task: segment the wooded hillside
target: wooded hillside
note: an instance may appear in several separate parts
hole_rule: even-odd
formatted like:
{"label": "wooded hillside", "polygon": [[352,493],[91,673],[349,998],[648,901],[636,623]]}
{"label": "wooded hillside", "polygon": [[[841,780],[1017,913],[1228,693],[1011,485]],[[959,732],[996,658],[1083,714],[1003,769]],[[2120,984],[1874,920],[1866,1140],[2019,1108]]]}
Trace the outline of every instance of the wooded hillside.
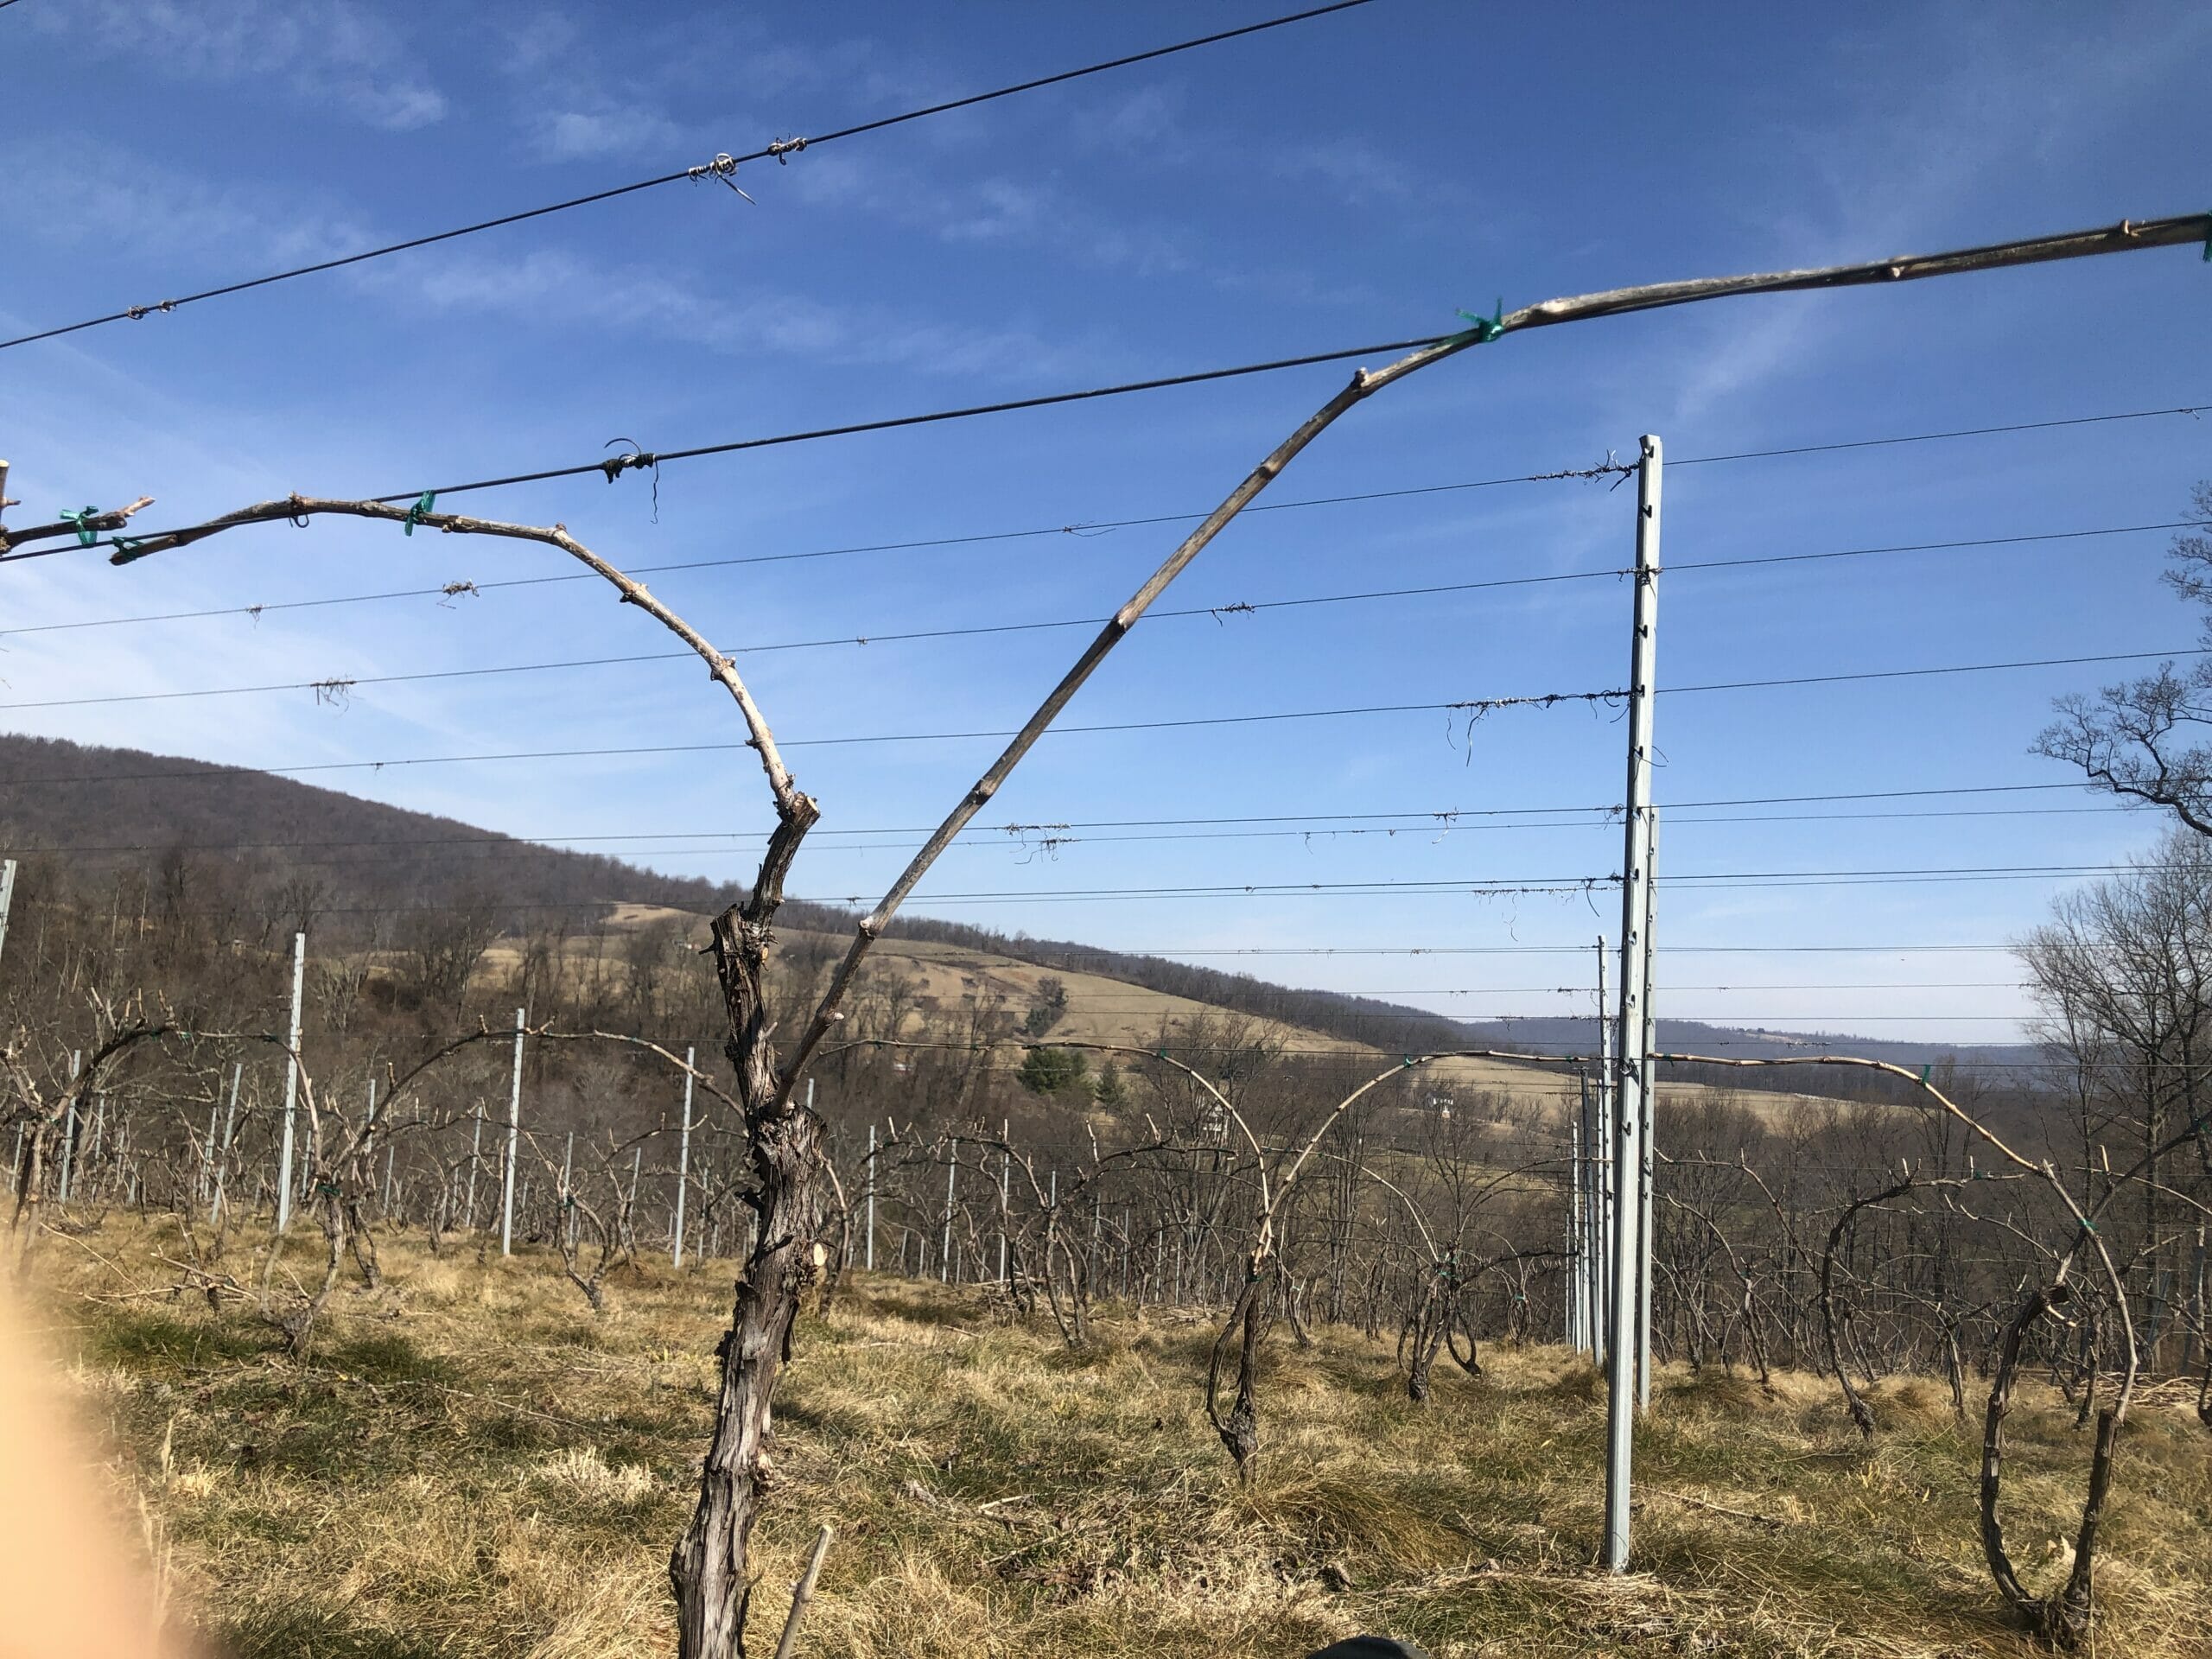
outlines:
{"label": "wooded hillside", "polygon": [[[563,919],[577,929],[624,905],[660,907],[706,917],[742,897],[742,887],[654,871],[608,855],[532,843],[446,817],[400,809],[284,776],[135,750],[0,734],[0,852],[29,867],[60,861],[80,880],[99,871],[159,870],[185,859],[220,875],[261,935],[272,939],[311,918],[318,939],[359,943],[371,918],[458,906],[502,933],[520,936]],[[1247,975],[1073,942],[1009,935],[954,922],[907,917],[896,921],[889,936],[978,950],[1064,973],[1122,982],[1160,994],[1379,1049],[1431,1050],[1478,1045],[1554,1052],[1592,1050],[1593,1020],[1557,1017],[1465,1022],[1399,1003],[1281,985]],[[1777,1056],[1818,1047],[1786,1034],[1662,1020],[1662,1047],[1739,1056]],[[1956,1055],[2025,1065],[2033,1054],[2022,1047],[1964,1048],[1938,1037],[1925,1042],[1849,1041],[1850,1051],[1915,1066]],[[784,912],[793,930],[839,934],[852,925],[844,910],[792,900]]]}

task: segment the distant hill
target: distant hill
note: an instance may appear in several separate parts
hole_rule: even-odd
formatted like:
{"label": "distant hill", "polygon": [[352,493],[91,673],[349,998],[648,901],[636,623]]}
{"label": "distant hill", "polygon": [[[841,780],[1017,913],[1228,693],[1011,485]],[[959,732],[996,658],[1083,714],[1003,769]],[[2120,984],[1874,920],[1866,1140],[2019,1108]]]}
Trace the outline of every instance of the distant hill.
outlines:
{"label": "distant hill", "polygon": [[[153,870],[185,855],[272,891],[283,887],[341,932],[351,918],[378,911],[467,903],[488,906],[518,932],[565,911],[582,919],[628,905],[709,915],[742,896],[742,887],[658,874],[607,856],[541,846],[437,816],[410,811],[260,772],[142,752],[0,734],[0,851],[32,865],[45,856],[67,861],[80,880],[100,868]],[[1240,974],[1065,941],[1033,939],[931,918],[899,921],[893,934],[906,940],[979,951],[1060,973],[1138,985],[1181,1007],[1203,1004],[1391,1052],[1487,1046],[1532,1052],[1592,1052],[1594,1021],[1553,1017],[1471,1023],[1376,999],[1289,988]],[[1662,1047],[1748,1058],[1816,1052],[1823,1046],[1802,1036],[1662,1020]],[[2018,1066],[2034,1058],[2027,1048],[1839,1039],[1850,1052],[1915,1067],[1952,1055]],[[791,930],[843,933],[854,918],[835,909],[795,901],[783,913]],[[1792,1087],[1815,1088],[1811,1077],[1791,1076]]]}
{"label": "distant hill", "polygon": [[[1702,1053],[1732,1058],[1772,1058],[1840,1052],[1916,1068],[1950,1057],[1971,1058],[1983,1065],[2026,1068],[2040,1061],[2039,1051],[2029,1045],[1961,1045],[1939,1040],[1887,1040],[1833,1033],[1825,1034],[1727,1027],[1661,1018],[1656,1038],[1662,1052]],[[1560,1045],[1586,1045],[1592,1039],[1594,1020],[1554,1017],[1537,1017],[1471,1025],[1468,1028],[1488,1033],[1501,1041],[1531,1051],[1557,1052]]]}
{"label": "distant hill", "polygon": [[338,915],[363,908],[443,904],[489,893],[520,919],[533,910],[630,900],[706,912],[725,899],[725,891],[707,881],[658,875],[604,856],[537,846],[442,817],[405,810],[264,772],[127,749],[84,746],[59,740],[0,734],[0,843],[20,860],[54,848],[82,874],[103,868],[152,867],[176,850],[260,875],[302,877],[322,884],[321,907]]}

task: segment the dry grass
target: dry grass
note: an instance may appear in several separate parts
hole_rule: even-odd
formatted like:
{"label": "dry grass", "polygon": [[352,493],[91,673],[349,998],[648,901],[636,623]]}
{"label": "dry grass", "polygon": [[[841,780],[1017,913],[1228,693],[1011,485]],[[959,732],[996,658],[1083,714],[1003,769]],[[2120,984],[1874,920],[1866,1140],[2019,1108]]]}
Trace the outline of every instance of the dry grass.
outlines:
{"label": "dry grass", "polygon": [[[1587,1567],[1599,1523],[1603,1388],[1559,1350],[1492,1353],[1484,1379],[1441,1375],[1426,1410],[1406,1402],[1385,1350],[1339,1332],[1306,1353],[1281,1346],[1263,1402],[1268,1448],[1256,1484],[1239,1491],[1197,1407],[1206,1327],[1192,1321],[1105,1319],[1096,1353],[1065,1354],[1046,1331],[1002,1325],[980,1296],[883,1278],[863,1286],[828,1322],[807,1321],[780,1410],[779,1483],[760,1535],[760,1624],[774,1622],[817,1522],[840,1529],[803,1646],[819,1656],[1295,1655],[1357,1630],[1387,1630],[1444,1655],[2016,1656],[2031,1652],[1995,1610],[1973,1529],[1976,1433],[1955,1423],[1941,1391],[1910,1380],[1873,1391],[1883,1433],[1863,1449],[1827,1387],[1791,1376],[1770,1397],[1738,1377],[1666,1376],[1640,1443],[1639,1573],[1612,1580]],[[276,1659],[428,1659],[430,1655],[612,1659],[672,1651],[664,1560],[688,1513],[728,1268],[623,1279],[597,1319],[546,1262],[431,1258],[406,1240],[386,1243],[387,1289],[343,1294],[308,1364],[284,1360],[247,1315],[187,1299],[101,1300],[165,1282],[148,1234],[111,1223],[93,1255],[57,1248],[42,1264],[80,1395],[120,1447],[117,1466],[159,1524],[179,1594],[235,1653]],[[2212,1646],[2212,1441],[2179,1409],[2144,1411],[2126,1446],[2108,1529],[2098,1651],[2137,1659],[2201,1659]],[[2054,1402],[2031,1397],[2017,1415],[2009,1529],[2019,1556],[2048,1577],[2077,1493],[2086,1446]]]}

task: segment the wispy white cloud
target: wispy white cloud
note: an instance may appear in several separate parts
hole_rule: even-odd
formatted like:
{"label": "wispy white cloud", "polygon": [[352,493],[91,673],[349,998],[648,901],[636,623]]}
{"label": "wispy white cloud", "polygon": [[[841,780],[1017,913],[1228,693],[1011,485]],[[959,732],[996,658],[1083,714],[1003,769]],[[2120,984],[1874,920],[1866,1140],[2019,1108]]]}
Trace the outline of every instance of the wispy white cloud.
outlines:
{"label": "wispy white cloud", "polygon": [[757,290],[733,295],[708,289],[667,268],[608,264],[563,251],[539,251],[516,260],[454,251],[400,265],[365,268],[356,279],[364,288],[400,302],[448,312],[503,315],[541,327],[614,330],[734,353],[766,352],[836,365],[896,366],[933,374],[993,378],[1052,371],[1073,355],[1069,346],[1014,326],[981,327],[919,321],[878,305],[835,305],[799,295]]}
{"label": "wispy white cloud", "polygon": [[[799,295],[715,286],[669,264],[627,264],[562,250],[541,250],[516,257],[493,250],[459,245],[353,268],[333,279],[402,310],[504,316],[540,329],[583,328],[690,343],[727,353],[765,352],[830,364],[899,366],[928,373],[990,378],[1065,371],[1080,353],[1077,347],[1010,323],[982,327],[920,320],[884,305],[839,305]],[[328,257],[370,245],[373,235],[337,203],[262,187],[215,185],[103,144],[37,140],[0,145],[0,217],[51,247],[75,246],[92,233],[87,227],[130,223],[147,243],[162,247],[170,270],[239,270]],[[1019,215],[1010,197],[1001,210]]]}
{"label": "wispy white cloud", "polygon": [[611,33],[603,15],[543,3],[493,11],[486,24],[501,44],[496,66],[508,86],[514,121],[534,159],[550,162],[691,149],[701,161],[719,150],[747,151],[790,133],[755,111],[804,95],[811,103],[831,87],[849,105],[909,102],[917,86],[909,66],[889,59],[867,37],[788,45],[771,38],[762,21],[737,10],[671,9],[663,15],[626,16]]}
{"label": "wispy white cloud", "polygon": [[607,107],[595,110],[568,109],[539,112],[534,119],[538,152],[549,160],[571,160],[671,150],[682,138],[681,130],[671,121],[653,111],[635,107]]}
{"label": "wispy white cloud", "polygon": [[263,261],[288,264],[337,257],[369,245],[367,229],[327,197],[255,185],[216,183],[89,138],[29,137],[0,145],[0,219],[54,247],[72,247],[111,238],[116,226],[127,226],[137,243],[162,250],[165,266],[199,265],[204,255],[219,254],[227,264]]}
{"label": "wispy white cloud", "polygon": [[1300,266],[1269,264],[1239,269],[1217,264],[1207,272],[1215,287],[1229,294],[1249,294],[1262,302],[1278,305],[1329,305],[1351,310],[1369,310],[1378,304],[1378,291],[1367,283],[1324,276]]}
{"label": "wispy white cloud", "polygon": [[569,66],[575,64],[590,46],[583,20],[573,12],[551,4],[539,4],[496,26],[504,47],[495,62],[509,76],[527,79],[550,73],[567,74]]}
{"label": "wispy white cloud", "polygon": [[[2126,28],[2084,15],[2071,29],[1993,35],[1979,9],[1947,7],[1915,14],[1838,48],[1834,67],[1853,118],[1845,124],[1778,119],[1770,132],[1774,159],[1786,183],[1743,204],[1754,260],[1805,266],[1878,257],[1944,238],[1966,205],[1998,198],[2005,183],[2040,176],[2052,157],[2077,149],[2121,118],[2139,92],[2212,38],[2212,12]],[[1764,300],[1756,309],[1714,311],[1680,332],[1676,368],[1669,372],[1675,421],[1692,421],[1804,368],[1848,329],[1847,314],[1806,296]]]}
{"label": "wispy white cloud", "polygon": [[[658,66],[652,72],[630,73],[586,18],[556,7],[540,6],[491,24],[501,45],[494,62],[512,91],[516,120],[531,160],[561,162],[670,151],[687,143],[685,129],[672,115],[670,94],[681,76],[664,55],[644,60]],[[625,30],[625,42],[636,46],[635,30]],[[647,28],[649,38],[663,32]]]}
{"label": "wispy white cloud", "polygon": [[1182,83],[1156,83],[1122,94],[1109,96],[1078,124],[1078,136],[1086,136],[1096,144],[1125,153],[1156,152],[1180,143],[1186,97]]}
{"label": "wispy white cloud", "polygon": [[378,10],[346,0],[226,0],[220,5],[185,3],[185,0],[84,0],[79,4],[31,9],[25,26],[61,40],[79,52],[107,58],[126,58],[172,78],[198,82],[253,80],[278,89],[302,101],[341,111],[384,130],[407,131],[437,123],[447,114],[447,99],[419,70],[404,35]]}
{"label": "wispy white cloud", "polygon": [[1261,138],[1191,117],[1186,90],[1179,81],[1161,81],[1126,91],[1097,93],[1076,118],[1073,140],[1079,148],[1122,155],[1148,168],[1190,166],[1317,192],[1351,205],[1400,208],[1420,201],[1444,212],[1464,206],[1473,199],[1462,182],[1357,130],[1320,131],[1304,126],[1294,140],[1274,135]]}
{"label": "wispy white cloud", "polygon": [[2200,61],[2212,41],[2212,10],[2162,5],[2120,5],[2043,14],[2041,29],[1993,31],[1984,8],[1951,3],[1914,16],[1910,73],[1901,74],[1896,33],[1863,35],[1837,65],[1853,107],[1867,112],[1848,132],[1802,132],[1800,156],[1822,179],[1839,213],[1855,232],[1873,236],[1910,234],[1926,219],[2001,183],[2038,172],[2133,118],[2140,92]]}
{"label": "wispy white cloud", "polygon": [[899,159],[810,154],[771,184],[810,207],[863,215],[931,237],[942,243],[1026,249],[1083,266],[1147,276],[1181,273],[1201,264],[1200,239],[1179,227],[1098,206],[1053,179],[915,165]]}
{"label": "wispy white cloud", "polygon": [[1312,184],[1351,204],[1398,207],[1416,200],[1431,200],[1440,205],[1464,197],[1463,191],[1408,164],[1401,154],[1391,152],[1357,135],[1345,135],[1325,141],[1303,142],[1268,149],[1268,162],[1276,176],[1296,184]]}
{"label": "wispy white cloud", "polygon": [[1047,230],[1055,208],[1052,193],[1042,186],[1001,178],[978,181],[960,194],[962,201],[936,220],[938,234],[946,240],[986,242],[1031,240]]}

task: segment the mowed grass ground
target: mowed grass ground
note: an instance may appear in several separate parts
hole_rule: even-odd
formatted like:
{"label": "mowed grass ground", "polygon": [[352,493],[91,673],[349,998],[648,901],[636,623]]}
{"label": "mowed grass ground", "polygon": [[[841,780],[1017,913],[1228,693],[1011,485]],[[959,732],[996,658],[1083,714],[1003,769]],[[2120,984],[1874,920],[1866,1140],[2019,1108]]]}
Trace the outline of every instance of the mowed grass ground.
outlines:
{"label": "mowed grass ground", "polygon": [[[985,1294],[878,1276],[855,1284],[829,1319],[806,1319],[780,1404],[775,1490],[757,1541],[756,1631],[767,1652],[817,1522],[838,1530],[800,1650],[821,1656],[1294,1656],[1356,1630],[1389,1631],[1447,1655],[2027,1655],[1994,1605],[1974,1529],[1979,1423],[1957,1424],[1937,1386],[1913,1379],[1873,1390],[1883,1430],[1866,1447],[1817,1378],[1785,1377],[1770,1397],[1741,1377],[1664,1373],[1640,1440],[1636,1574],[1612,1580],[1588,1566],[1599,1529],[1603,1386],[1562,1351],[1490,1349],[1480,1379],[1442,1369],[1426,1408],[1408,1403],[1389,1347],[1337,1331],[1300,1352],[1279,1326],[1262,1403],[1263,1467],[1240,1490],[1198,1408],[1207,1326],[1108,1309],[1093,1352],[1067,1353],[1049,1328],[1003,1322]],[[171,1593],[223,1651],[269,1659],[428,1659],[430,1655],[608,1659],[673,1652],[664,1560],[690,1509],[730,1267],[622,1276],[597,1318],[550,1262],[385,1241],[386,1287],[341,1289],[306,1361],[289,1359],[248,1310],[165,1294],[175,1241],[163,1228],[112,1219],[97,1232],[41,1246],[47,1325],[92,1423],[111,1434],[120,1499],[164,1561]],[[2138,1659],[2212,1655],[2212,1439],[2177,1405],[2143,1408],[2126,1441],[2107,1529],[2098,1652]],[[2033,1390],[2014,1417],[2007,1514],[2017,1555],[2046,1582],[2076,1505],[2087,1445],[2062,1402]]]}

